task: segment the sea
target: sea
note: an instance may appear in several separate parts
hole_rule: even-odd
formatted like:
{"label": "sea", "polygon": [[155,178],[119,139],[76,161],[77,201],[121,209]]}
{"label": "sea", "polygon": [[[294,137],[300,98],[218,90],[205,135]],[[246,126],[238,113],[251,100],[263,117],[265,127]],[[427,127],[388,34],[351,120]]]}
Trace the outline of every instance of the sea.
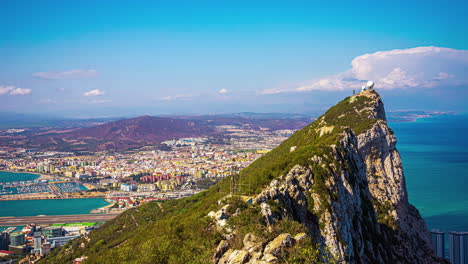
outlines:
{"label": "sea", "polygon": [[[86,214],[90,213],[91,210],[106,206],[108,204],[103,198],[84,198],[82,199],[58,199],[36,200],[24,200],[4,201],[0,201],[0,217],[11,216],[26,216],[49,215],[63,215]],[[39,174],[25,173],[17,173],[0,171],[0,183],[19,181],[31,181],[39,178]]]}
{"label": "sea", "polygon": [[[410,202],[418,209],[430,229],[438,229],[442,231],[468,231],[468,138],[465,134],[468,130],[468,114],[459,115],[444,115],[418,119],[412,122],[389,123],[397,138],[397,147],[402,157],[408,193]],[[37,200],[23,201],[0,201],[0,216],[21,216],[83,214],[88,213],[92,210],[107,205],[104,199],[90,199]],[[36,180],[39,175],[31,174],[0,172],[0,182],[16,180]]]}
{"label": "sea", "polygon": [[92,210],[109,205],[104,199],[98,198],[84,198],[82,199],[59,199],[37,200],[22,200],[4,201],[0,201],[0,217],[11,216],[18,216],[16,217],[25,216],[50,215],[64,215],[87,214]]}
{"label": "sea", "polygon": [[397,138],[397,147],[402,158],[409,200],[419,211],[430,229],[438,229],[442,231],[468,231],[468,138],[467,134],[468,128],[468,113],[458,115],[443,115],[419,119],[414,122],[389,123]]}
{"label": "sea", "polygon": [[29,173],[19,173],[3,171],[0,171],[0,184],[4,182],[23,181],[30,181],[38,179],[40,176],[41,175]]}

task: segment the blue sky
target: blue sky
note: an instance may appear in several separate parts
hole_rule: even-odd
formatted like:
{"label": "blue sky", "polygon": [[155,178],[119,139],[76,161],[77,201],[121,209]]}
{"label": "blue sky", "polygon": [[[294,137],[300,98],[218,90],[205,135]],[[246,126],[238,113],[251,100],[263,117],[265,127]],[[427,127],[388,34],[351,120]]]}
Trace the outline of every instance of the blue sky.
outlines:
{"label": "blue sky", "polygon": [[382,4],[374,1],[254,1],[36,1],[4,0],[0,2],[0,59],[0,111],[46,113],[75,117],[183,113],[223,113],[248,111],[261,112],[297,112],[306,113],[323,110],[350,93],[368,79],[374,80],[390,110],[407,109],[467,111],[468,64],[467,3],[463,1],[388,1]]}

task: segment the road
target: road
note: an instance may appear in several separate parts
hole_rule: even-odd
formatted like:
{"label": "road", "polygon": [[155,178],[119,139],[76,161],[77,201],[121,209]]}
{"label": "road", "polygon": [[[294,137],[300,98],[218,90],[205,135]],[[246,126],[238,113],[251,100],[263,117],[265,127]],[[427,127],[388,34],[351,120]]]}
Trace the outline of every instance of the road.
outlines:
{"label": "road", "polygon": [[94,222],[98,222],[107,221],[112,219],[119,214],[84,214],[82,215],[67,215],[45,216],[38,216],[16,217],[0,217],[0,226],[19,226],[33,223],[38,224],[44,224],[67,223]]}

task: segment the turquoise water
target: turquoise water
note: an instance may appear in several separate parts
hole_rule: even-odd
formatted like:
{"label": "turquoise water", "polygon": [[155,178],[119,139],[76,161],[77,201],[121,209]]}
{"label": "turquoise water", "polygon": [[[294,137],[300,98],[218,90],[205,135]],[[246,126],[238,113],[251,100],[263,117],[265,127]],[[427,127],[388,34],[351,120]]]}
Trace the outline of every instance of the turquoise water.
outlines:
{"label": "turquoise water", "polygon": [[85,214],[90,213],[91,210],[99,208],[109,204],[104,199],[98,198],[87,198],[85,199],[62,199],[40,200],[0,201],[0,217],[7,216],[26,216],[49,215],[62,215]]}
{"label": "turquoise water", "polygon": [[[0,201],[0,217],[7,216],[25,216],[48,215],[61,215],[84,214],[90,213],[91,210],[99,208],[109,204],[104,199],[98,198],[88,198],[86,199],[62,199],[40,200],[9,201]],[[16,173],[0,171],[0,183],[4,182],[36,180],[40,175],[28,173]],[[78,187],[83,190],[87,190],[84,186],[80,185]]]}
{"label": "turquoise water", "polygon": [[23,181],[27,181],[34,180],[38,179],[40,175],[36,174],[26,173],[16,173],[10,172],[0,171],[0,183],[4,182]]}
{"label": "turquoise water", "polygon": [[390,123],[390,127],[394,130],[398,141],[397,147],[402,157],[410,203],[417,207],[427,223],[429,228],[435,228],[445,231],[468,231],[468,138],[465,134],[468,130],[468,115],[459,115],[457,116],[442,116],[420,119],[416,122],[402,123]]}

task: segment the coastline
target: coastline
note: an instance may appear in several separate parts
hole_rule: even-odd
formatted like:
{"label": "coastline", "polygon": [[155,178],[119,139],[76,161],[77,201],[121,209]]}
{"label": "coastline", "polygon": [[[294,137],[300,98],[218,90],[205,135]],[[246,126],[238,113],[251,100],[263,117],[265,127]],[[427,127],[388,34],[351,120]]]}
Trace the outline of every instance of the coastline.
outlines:
{"label": "coastline", "polygon": [[2,169],[4,170],[0,170],[0,172],[16,173],[28,174],[35,175],[41,176],[40,175],[40,173],[30,172],[17,171],[11,170],[6,170]]}
{"label": "coastline", "polygon": [[[0,195],[0,201],[6,201],[29,200],[46,200],[69,199],[75,199],[98,198],[105,198],[106,193],[96,192],[84,192],[68,193],[61,195],[57,195],[56,193],[50,192],[27,193],[21,194],[12,194]],[[63,177],[42,173],[35,173],[15,171],[5,170],[0,170],[0,172],[24,174],[32,175],[37,178],[33,181],[39,181],[44,180],[49,181],[55,179],[62,179]],[[13,182],[12,180],[8,182]]]}
{"label": "coastline", "polygon": [[106,198],[104,199],[108,204],[102,207],[94,209],[89,212],[92,214],[99,214],[99,213],[103,214],[110,213],[110,209],[115,205],[115,203],[110,201],[111,200]]}
{"label": "coastline", "polygon": [[55,178],[59,178],[62,176],[57,176],[50,174],[39,173],[33,172],[8,170],[0,170],[0,172],[16,173],[19,174],[26,174],[37,175],[38,177],[38,178],[34,180],[51,180]]}
{"label": "coastline", "polygon": [[[40,173],[39,175],[40,175],[38,179],[36,180],[51,180],[55,178],[56,178],[56,177],[55,177],[52,175]],[[57,179],[58,178],[59,178],[58,176]]]}

